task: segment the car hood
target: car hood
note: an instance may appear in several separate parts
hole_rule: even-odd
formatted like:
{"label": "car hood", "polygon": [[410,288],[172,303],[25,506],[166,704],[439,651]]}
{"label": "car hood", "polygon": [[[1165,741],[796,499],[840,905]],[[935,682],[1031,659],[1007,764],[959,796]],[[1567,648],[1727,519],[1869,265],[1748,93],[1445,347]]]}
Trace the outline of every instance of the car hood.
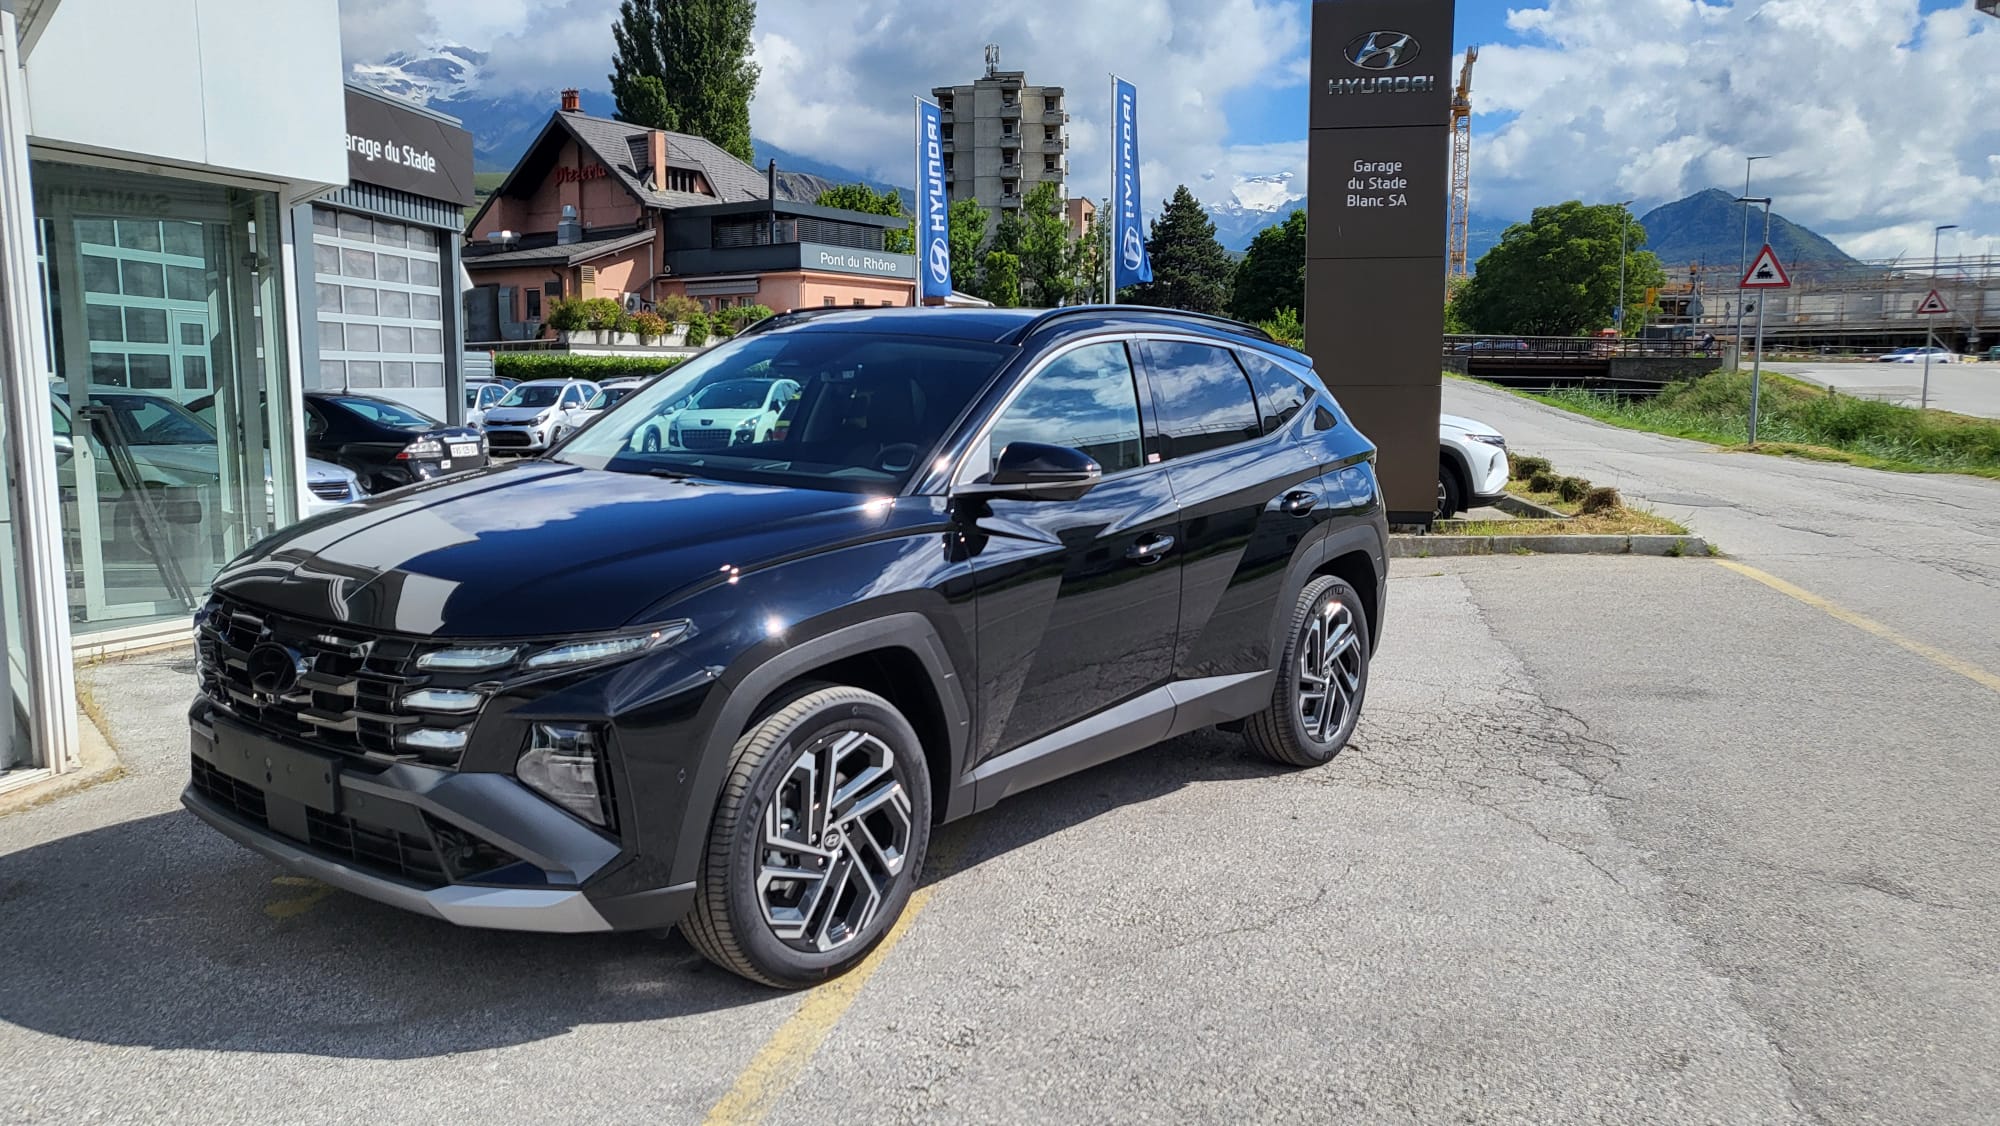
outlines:
{"label": "car hood", "polygon": [[532,424],[545,415],[553,414],[556,408],[552,407],[530,408],[526,407],[495,407],[488,410],[484,417],[485,425],[521,425]]}
{"label": "car hood", "polygon": [[677,413],[672,419],[673,423],[685,428],[713,429],[718,428],[732,428],[748,420],[762,416],[765,412],[761,408],[745,409],[718,409],[688,408]]}
{"label": "car hood", "polygon": [[851,494],[610,473],[547,462],[529,462],[490,469],[398,491],[282,531],[226,567],[213,584],[217,591],[278,612],[387,632],[455,638],[544,637],[605,631],[643,623],[681,594],[724,580],[729,574],[883,534],[898,505]]}
{"label": "car hood", "polygon": [[344,482],[354,476],[350,471],[340,466],[317,459],[308,457],[305,461],[307,483]]}
{"label": "car hood", "polygon": [[1486,424],[1461,416],[1444,414],[1440,416],[1440,428],[1451,428],[1467,432],[1482,433],[1499,433],[1494,428]]}

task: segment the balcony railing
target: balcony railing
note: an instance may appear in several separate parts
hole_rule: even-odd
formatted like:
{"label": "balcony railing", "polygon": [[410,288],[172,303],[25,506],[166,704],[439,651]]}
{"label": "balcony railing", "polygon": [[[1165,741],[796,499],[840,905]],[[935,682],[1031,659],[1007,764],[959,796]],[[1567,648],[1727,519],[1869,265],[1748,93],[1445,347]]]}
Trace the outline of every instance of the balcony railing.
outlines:
{"label": "balcony railing", "polygon": [[1017,133],[1003,133],[1000,140],[1000,146],[1003,150],[1012,149],[1018,149],[1021,145],[1021,135]]}
{"label": "balcony railing", "polygon": [[1022,197],[1019,192],[1003,194],[1000,198],[1000,207],[1007,209],[1019,209],[1022,205]]}
{"label": "balcony railing", "polygon": [[1056,139],[1045,139],[1042,146],[1042,151],[1047,154],[1060,155],[1065,153],[1067,146],[1065,140],[1058,138]]}
{"label": "balcony railing", "polygon": [[1006,162],[1001,165],[999,171],[1000,176],[1007,179],[1018,179],[1022,174],[1022,165],[1017,162]]}
{"label": "balcony railing", "polygon": [[1043,114],[1042,121],[1044,125],[1051,126],[1067,125],[1070,119],[1066,111],[1058,107],[1056,108],[1046,108]]}
{"label": "balcony railing", "polygon": [[1019,102],[1003,104],[1000,108],[999,115],[1003,120],[1019,120],[1022,116],[1022,107]]}

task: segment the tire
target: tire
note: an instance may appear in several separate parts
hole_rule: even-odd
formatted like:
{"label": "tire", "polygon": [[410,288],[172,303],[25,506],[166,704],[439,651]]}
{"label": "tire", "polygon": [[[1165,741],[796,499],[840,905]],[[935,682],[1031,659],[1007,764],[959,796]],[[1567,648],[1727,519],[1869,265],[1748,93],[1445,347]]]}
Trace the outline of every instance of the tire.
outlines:
{"label": "tire", "polygon": [[[1244,729],[1246,741],[1261,754],[1284,765],[1306,767],[1325,765],[1344,749],[1352,735],[1365,700],[1371,656],[1366,611],[1358,592],[1344,580],[1326,575],[1307,584],[1296,605],[1269,708],[1249,718]],[[1322,641],[1330,627],[1340,647],[1329,662],[1322,660]],[[1313,705],[1315,683],[1319,686],[1317,709]]]}
{"label": "tire", "polygon": [[[745,978],[778,988],[805,988],[838,975],[862,960],[898,919],[920,879],[930,831],[931,803],[928,768],[920,742],[907,720],[881,696],[848,686],[814,686],[767,714],[738,739],[710,829],[694,907],[680,927],[692,945],[710,961]],[[805,784],[831,767],[837,771],[887,770],[846,806],[867,811],[820,824]],[[807,879],[769,879],[771,868],[806,873]],[[781,827],[778,839],[793,848],[772,848],[767,823]],[[813,846],[838,833],[831,850]],[[836,868],[847,875],[837,888],[831,882]]]}
{"label": "tire", "polygon": [[662,443],[660,435],[657,429],[648,426],[642,439],[642,452],[651,453],[658,453],[661,449]]}
{"label": "tire", "polygon": [[1457,471],[1449,463],[1441,462],[1439,473],[1438,506],[1436,519],[1451,519],[1465,510],[1464,487],[1460,484]]}

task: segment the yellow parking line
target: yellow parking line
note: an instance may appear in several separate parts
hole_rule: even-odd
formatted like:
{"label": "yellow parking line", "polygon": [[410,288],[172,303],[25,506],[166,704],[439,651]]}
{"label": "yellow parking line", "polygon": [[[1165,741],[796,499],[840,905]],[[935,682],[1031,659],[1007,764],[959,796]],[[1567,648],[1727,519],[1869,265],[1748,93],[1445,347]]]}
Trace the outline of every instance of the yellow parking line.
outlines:
{"label": "yellow parking line", "polygon": [[1994,691],[2000,692],[2000,676],[1929,645],[1903,636],[1890,628],[1767,573],[1732,560],[1716,559],[1717,563],[1848,624],[1889,642],[1934,664]]}
{"label": "yellow parking line", "polygon": [[926,906],[937,885],[933,883],[916,889],[898,920],[868,957],[846,974],[810,991],[796,1011],[774,1032],[722,1099],[708,1112],[704,1122],[712,1126],[761,1123],[778,1099],[793,1085],[829,1034],[855,1001],[864,986],[905,935]]}

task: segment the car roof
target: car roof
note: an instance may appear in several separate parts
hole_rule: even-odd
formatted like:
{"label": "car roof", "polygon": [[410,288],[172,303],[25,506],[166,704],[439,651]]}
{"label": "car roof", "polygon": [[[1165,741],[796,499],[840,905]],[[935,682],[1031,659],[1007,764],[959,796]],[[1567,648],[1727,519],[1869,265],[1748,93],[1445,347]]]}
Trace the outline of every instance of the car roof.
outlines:
{"label": "car roof", "polygon": [[540,386],[565,386],[573,384],[588,383],[592,381],[579,378],[548,378],[528,381],[517,385],[517,389],[521,387]]}
{"label": "car roof", "polygon": [[1229,343],[1249,345],[1310,366],[1311,361],[1301,353],[1279,344],[1253,325],[1220,317],[1177,310],[1135,305],[1093,305],[1046,309],[1019,309],[939,307],[894,307],[805,309],[777,315],[751,327],[745,334],[768,332],[872,332],[906,336],[980,341],[1017,346],[1109,331],[1187,331],[1227,338]]}

